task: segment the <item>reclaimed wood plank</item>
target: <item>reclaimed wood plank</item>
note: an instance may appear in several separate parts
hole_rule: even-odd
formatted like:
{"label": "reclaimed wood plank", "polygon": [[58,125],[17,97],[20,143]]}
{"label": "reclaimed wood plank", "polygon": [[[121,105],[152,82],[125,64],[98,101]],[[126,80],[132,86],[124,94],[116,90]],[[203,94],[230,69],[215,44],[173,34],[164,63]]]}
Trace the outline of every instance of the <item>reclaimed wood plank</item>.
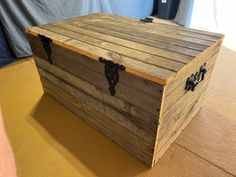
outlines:
{"label": "reclaimed wood plank", "polygon": [[[174,91],[179,84],[185,82],[188,76],[189,77],[192,73],[194,70],[201,68],[199,67],[205,63],[208,63],[212,61],[210,60],[209,59],[210,57],[218,51],[219,51],[222,41],[223,40],[219,40],[210,47],[206,49],[206,50],[191,61],[186,67],[181,70],[175,75],[175,79],[172,80],[172,83],[171,81],[166,89],[166,93],[167,95]],[[211,60],[213,61],[215,60]]]}
{"label": "reclaimed wood plank", "polygon": [[[213,69],[210,69],[207,74],[204,82],[197,87],[194,93],[188,92],[181,96],[172,107],[166,104],[167,98],[165,97],[172,96],[168,99],[175,99],[172,94],[168,95],[168,87],[170,87],[173,82],[168,85],[164,87],[164,97],[160,111],[159,126],[157,133],[157,138],[155,148],[155,152],[153,158],[153,166],[157,161],[161,157],[171,144],[181,132],[182,130],[188,123],[201,107],[201,104],[204,98],[205,91],[207,88],[211,75]],[[205,54],[203,58],[199,58],[199,65],[205,62],[204,59],[208,61],[213,68],[218,52],[221,41],[217,41]],[[177,83],[180,83],[180,77]],[[167,112],[163,111],[166,110]]]}
{"label": "reclaimed wood plank", "polygon": [[148,39],[143,36],[141,37],[123,33],[118,31],[111,30],[101,27],[103,26],[98,26],[92,22],[88,21],[79,22],[70,20],[67,20],[75,24],[78,26],[94,31],[111,36],[118,37],[116,38],[124,39],[130,41],[131,41],[148,46],[156,48],[157,50],[160,49],[165,50],[176,53],[194,57],[195,56],[198,54],[200,53],[198,52],[200,51],[187,48],[180,46],[173,45],[171,44],[165,43],[151,39]]}
{"label": "reclaimed wood plank", "polygon": [[41,28],[51,31],[54,31],[55,33],[62,34],[73,39],[78,40],[85,43],[108,50],[109,53],[113,52],[119,54],[122,58],[122,56],[126,56],[134,59],[144,63],[159,67],[170,71],[177,72],[180,68],[184,67],[185,64],[165,58],[153,55],[129,48],[122,46],[109,42],[104,41],[103,39],[99,39],[95,38],[89,36],[89,34],[85,35],[86,33],[90,33],[88,31],[82,33],[82,30],[77,29],[73,29],[73,27],[69,27],[65,28],[66,25],[60,25],[56,26],[49,24],[45,25],[42,25]]}
{"label": "reclaimed wood plank", "polygon": [[126,115],[124,115],[120,112],[116,111],[115,109],[108,105],[103,102],[101,102],[95,98],[90,95],[87,94],[81,90],[68,83],[66,83],[59,78],[49,74],[45,74],[40,68],[38,70],[40,74],[40,76],[48,80],[54,84],[55,85],[69,93],[86,104],[90,106],[96,110],[98,110],[104,114],[110,117],[111,121],[115,121],[116,123],[130,131],[148,143],[152,143],[154,135],[148,133],[142,129],[135,125],[128,119]]}
{"label": "reclaimed wood plank", "polygon": [[166,141],[162,147],[163,148],[157,149],[156,149],[152,163],[152,166],[154,166],[166,151],[169,147],[179,135],[182,131],[188,124],[191,120],[196,114],[200,109],[201,107],[201,101],[200,101],[194,105],[193,106],[187,114],[186,112],[185,118],[176,129],[176,131],[172,132],[172,134],[170,138]]}
{"label": "reclaimed wood plank", "polygon": [[[209,32],[196,30],[182,27],[180,26],[172,26],[167,24],[157,23],[158,22],[148,23],[142,22],[138,19],[134,18],[124,17],[109,14],[101,13],[102,14],[98,14],[95,16],[100,18],[98,19],[104,19],[118,22],[126,24],[130,24],[131,23],[136,26],[143,29],[144,30],[149,29],[153,29],[175,34],[186,36],[194,37],[194,38],[206,40],[216,42],[220,36],[221,38],[222,36],[222,35]],[[90,16],[93,18],[93,17],[94,14]],[[80,19],[78,18],[77,18],[78,20]]]}
{"label": "reclaimed wood plank", "polygon": [[[149,81],[140,77],[138,77],[127,72],[121,72],[120,74],[123,79],[118,82],[125,85],[133,89],[136,89],[142,92],[149,94],[153,97],[157,99],[160,98],[160,94],[156,93],[162,90],[163,86],[162,86],[151,81]],[[104,75],[104,66],[94,60],[91,59],[83,55],[77,54],[79,56],[75,56],[75,53],[72,52],[74,51],[71,51],[60,46],[54,46],[56,45],[52,44],[52,48],[56,48],[58,47],[58,49],[53,50],[53,51],[53,57],[57,57],[55,55],[62,55],[64,59],[72,60],[76,63],[78,59],[80,63],[80,64],[88,68],[93,71],[99,72],[100,74]],[[42,51],[44,50],[41,43],[39,42],[38,38],[33,36],[29,36],[30,42],[33,46],[32,49],[34,53],[35,57],[36,55],[41,59],[47,61],[47,55],[41,55],[46,53]]]}
{"label": "reclaimed wood plank", "polygon": [[160,123],[159,127],[158,136],[157,135],[158,140],[155,142],[158,142],[158,149],[162,148],[162,146],[166,144],[172,135],[177,131],[178,131],[178,126],[185,118],[186,120],[186,114],[191,110],[194,105],[198,103],[200,104],[203,99],[204,99],[203,95],[204,95],[208,85],[210,79],[210,75],[205,82],[204,84],[200,85],[199,86],[194,93],[190,92],[188,92],[184,95],[181,98],[176,104],[168,113],[163,115],[163,119],[168,120],[170,121],[164,121]]}
{"label": "reclaimed wood plank", "polygon": [[[31,29],[32,28],[28,29],[28,33],[33,34],[31,35],[37,36],[37,34],[43,34],[52,38],[53,42],[53,43],[68,49],[89,57],[92,59],[97,60],[101,57],[108,59],[116,63],[123,64],[126,68],[126,72],[128,72],[143,78],[145,78],[154,82],[164,85],[167,83],[170,78],[172,78],[175,73],[171,71],[141,62],[134,59],[123,56],[120,55],[115,53],[111,53],[108,51],[104,49],[85,43],[64,36],[41,28],[35,28]],[[65,39],[66,40],[61,40],[61,38]],[[93,51],[92,53],[90,52]]]}
{"label": "reclaimed wood plank", "polygon": [[115,122],[117,121],[112,120],[100,111],[97,110],[87,104],[86,105],[83,101],[78,99],[69,93],[62,89],[45,78],[41,76],[41,79],[43,86],[53,91],[62,97],[70,99],[72,103],[76,103],[76,105],[78,105],[80,110],[85,113],[92,117],[96,118],[96,121],[104,125],[104,128],[108,129],[108,128],[112,130],[114,133],[119,134],[119,136],[125,139],[129,139],[131,144],[139,149],[145,153],[148,154],[152,152],[152,145],[146,142],[142,139],[131,132],[127,129],[120,125]]}
{"label": "reclaimed wood plank", "polygon": [[212,42],[206,41],[204,42],[199,39],[200,40],[195,39],[195,40],[192,39],[190,43],[186,38],[182,37],[182,38],[169,34],[165,34],[158,32],[159,34],[154,33],[154,32],[138,30],[137,27],[130,25],[122,25],[116,22],[113,22],[102,19],[85,19],[81,20],[78,20],[84,22],[90,21],[94,25],[104,28],[120,32],[131,35],[145,38],[157,41],[161,41],[160,42],[174,45],[196,50],[201,52],[202,51],[212,44]]}
{"label": "reclaimed wood plank", "polygon": [[75,76],[56,67],[51,65],[39,58],[35,56],[35,60],[38,68],[44,70],[40,72],[47,76],[47,72],[71,84],[85,92],[89,94],[103,102],[110,105],[114,108],[121,112],[123,112],[127,114],[127,118],[132,122],[138,126],[139,126],[139,128],[151,133],[155,133],[157,126],[158,118],[157,114],[150,114],[139,108],[117,97],[111,97],[108,93],[104,92],[96,87],[96,86],[87,82],[79,77],[75,77]]}
{"label": "reclaimed wood plank", "polygon": [[68,20],[69,21],[59,21],[52,24],[53,25],[69,30],[88,36],[98,39],[116,44],[133,49],[157,56],[162,57],[183,63],[188,63],[194,57],[191,57],[187,55],[185,55],[170,51],[168,51],[154,47],[135,42],[117,37],[113,37],[113,36],[98,32],[96,30],[92,30],[84,27],[89,25],[85,24]]}
{"label": "reclaimed wood plank", "polygon": [[[167,24],[154,22],[153,25],[154,26],[159,26],[168,28],[182,31],[187,32],[191,34],[199,34],[204,35],[202,34],[209,36],[217,38],[222,38],[224,35],[218,33],[212,32],[197,29],[182,27],[184,26],[175,26]],[[74,17],[71,19],[86,18],[107,18],[121,20],[128,20],[133,23],[138,22],[141,20],[135,18],[131,18],[126,16],[119,16],[114,14],[100,13],[95,13],[87,16],[78,17]]]}
{"label": "reclaimed wood plank", "polygon": [[190,92],[187,92],[179,98],[173,106],[169,108],[167,112],[163,113],[163,121],[160,123],[159,140],[164,137],[169,130],[174,128],[174,124],[180,119],[180,117],[185,114],[183,113],[189,110],[194,101],[198,99],[202,93],[204,93],[207,88],[209,81],[211,77],[212,70],[210,70],[208,74],[204,80],[203,83],[199,83],[201,84],[197,86],[196,90],[197,90],[197,93],[189,91]]}
{"label": "reclaimed wood plank", "polygon": [[[83,119],[126,149],[150,166],[153,166],[200,108],[208,85],[218,52],[224,36],[212,33],[172,27],[156,23],[148,24],[141,22],[137,19],[133,19],[101,14],[95,14],[87,16],[66,20],[31,28],[27,30],[39,73],[45,90],[78,115],[82,115]],[[119,82],[116,86],[116,96],[111,97],[107,88],[109,84],[104,75],[104,65],[98,61],[100,57],[125,66],[127,70],[119,73]],[[203,82],[198,85],[194,92],[185,91],[186,79],[193,73],[197,72],[205,62],[208,70]],[[53,40],[50,44],[52,62],[47,61],[47,55],[37,34],[45,35]]]}
{"label": "reclaimed wood plank", "polygon": [[[80,77],[90,83],[101,89],[106,93],[109,94],[108,89],[108,84],[103,72],[103,69],[101,70],[94,71],[86,67],[80,63],[78,55],[73,57],[73,52],[70,58],[63,55],[63,50],[58,50],[62,55],[58,56],[55,52],[55,55],[59,57],[54,58],[54,64],[60,68],[76,76]],[[160,90],[156,90],[156,96],[154,97],[150,95],[146,95],[139,91],[135,89],[130,89],[130,87],[128,87],[122,84],[118,84],[116,87],[117,92],[115,96],[128,102],[132,104],[132,105],[136,105],[139,109],[144,110],[152,114],[153,113],[158,111],[156,111],[159,107],[160,95]],[[121,83],[125,79],[120,78]],[[141,102],[137,100],[142,99],[142,102]],[[99,67],[103,67],[102,63]],[[68,56],[71,53],[67,52]]]}
{"label": "reclaimed wood plank", "polygon": [[[91,113],[89,115],[85,113],[80,110],[80,105],[78,105],[78,102],[74,102],[70,95],[67,94],[66,98],[59,95],[54,92],[54,90],[51,90],[46,87],[44,87],[44,91],[49,95],[62,104],[75,114],[85,121],[104,135],[108,137],[114,142],[122,147],[127,151],[133,155],[138,159],[145,163],[146,165],[151,166],[151,161],[150,156],[145,153],[142,152],[142,151],[131,144],[130,143],[130,142],[116,134],[108,127],[106,127],[95,119],[95,118],[91,116],[90,117]],[[99,114],[96,116],[100,116],[100,114]]]}
{"label": "reclaimed wood plank", "polygon": [[[182,80],[176,88],[170,94],[166,95],[165,105],[166,105],[164,110],[162,111],[165,112],[171,108],[181,96],[187,92],[185,89],[187,77],[191,76],[189,75],[190,76],[186,76],[185,80]],[[208,70],[206,76],[208,76],[208,73],[211,73],[214,67],[216,60],[216,59],[218,55],[218,51],[216,51],[208,60],[206,64],[207,70]],[[195,71],[193,68],[192,73],[196,73],[199,69],[200,68],[196,68]]]}

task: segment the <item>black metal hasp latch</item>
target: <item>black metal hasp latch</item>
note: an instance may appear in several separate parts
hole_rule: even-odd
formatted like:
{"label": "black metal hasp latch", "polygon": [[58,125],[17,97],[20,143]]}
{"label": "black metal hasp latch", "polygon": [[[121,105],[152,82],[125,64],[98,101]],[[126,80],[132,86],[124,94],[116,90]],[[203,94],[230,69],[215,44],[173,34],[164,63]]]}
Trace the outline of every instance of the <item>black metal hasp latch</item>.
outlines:
{"label": "black metal hasp latch", "polygon": [[145,19],[140,19],[140,21],[148,23],[152,23],[153,22],[153,18],[147,17],[143,18]]}
{"label": "black metal hasp latch", "polygon": [[48,60],[50,64],[52,64],[51,53],[51,48],[50,43],[53,41],[51,39],[43,35],[39,34],[38,35],[38,36],[42,43],[44,49],[48,57]]}
{"label": "black metal hasp latch", "polygon": [[119,71],[124,71],[125,69],[125,67],[123,65],[117,64],[112,61],[108,60],[106,60],[100,57],[99,60],[100,62],[104,64],[105,75],[109,85],[109,89],[111,96],[114,96],[116,92],[115,87],[116,85],[119,81]]}
{"label": "black metal hasp latch", "polygon": [[194,74],[193,74],[189,77],[188,78],[186,82],[186,87],[184,88],[188,91],[191,90],[193,92],[198,84],[202,81],[204,80],[205,76],[206,72],[207,74],[206,63],[203,63],[205,64],[201,66],[199,70],[199,71]]}

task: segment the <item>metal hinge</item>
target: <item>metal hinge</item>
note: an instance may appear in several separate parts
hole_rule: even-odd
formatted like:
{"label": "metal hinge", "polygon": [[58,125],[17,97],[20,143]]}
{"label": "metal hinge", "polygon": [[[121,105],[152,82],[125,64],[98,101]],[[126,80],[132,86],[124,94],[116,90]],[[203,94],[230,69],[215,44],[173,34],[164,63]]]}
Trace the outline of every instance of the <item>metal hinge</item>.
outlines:
{"label": "metal hinge", "polygon": [[38,35],[38,36],[42,43],[44,49],[47,55],[49,63],[52,64],[51,53],[51,48],[50,43],[53,41],[51,39],[43,35],[39,34]]}
{"label": "metal hinge", "polygon": [[199,71],[194,74],[193,74],[187,79],[185,88],[187,91],[191,90],[193,92],[198,84],[204,80],[205,76],[206,72],[207,74],[206,63],[203,63],[205,64],[201,66],[199,70]]}
{"label": "metal hinge", "polygon": [[99,61],[102,63],[104,63],[104,69],[105,75],[109,85],[109,91],[112,97],[113,96],[114,96],[116,92],[115,87],[116,85],[119,81],[119,71],[124,71],[125,69],[125,67],[123,65],[117,64],[109,60],[106,60],[102,58],[99,58]]}
{"label": "metal hinge", "polygon": [[147,17],[143,18],[145,19],[140,19],[140,21],[147,23],[152,23],[153,22],[153,18]]}

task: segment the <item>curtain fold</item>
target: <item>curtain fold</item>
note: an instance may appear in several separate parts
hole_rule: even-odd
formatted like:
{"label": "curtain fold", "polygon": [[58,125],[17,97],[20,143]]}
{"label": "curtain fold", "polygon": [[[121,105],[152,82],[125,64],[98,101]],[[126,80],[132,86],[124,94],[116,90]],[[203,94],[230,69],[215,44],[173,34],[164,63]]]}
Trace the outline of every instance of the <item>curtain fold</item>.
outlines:
{"label": "curtain fold", "polygon": [[24,32],[25,28],[33,26],[52,22],[57,20],[86,15],[90,13],[101,12],[114,13],[114,14],[140,18],[151,15],[153,6],[153,0],[112,0],[0,0],[0,19],[7,38],[11,48],[13,52],[18,58],[28,56],[32,54],[29,44]]}
{"label": "curtain fold", "polygon": [[194,0],[181,0],[179,5],[177,13],[175,18],[174,21],[181,25],[186,27],[190,27],[191,20],[193,8],[194,2]]}
{"label": "curtain fold", "polygon": [[24,30],[29,27],[41,24],[49,23],[60,19],[64,19],[73,17],[78,16],[86,15],[90,13],[105,11],[106,12],[111,12],[109,8],[109,1],[107,0],[99,0],[49,0],[51,1],[45,0],[0,0],[0,19],[7,38],[13,52],[18,58],[28,56],[30,56],[32,53],[25,34]]}

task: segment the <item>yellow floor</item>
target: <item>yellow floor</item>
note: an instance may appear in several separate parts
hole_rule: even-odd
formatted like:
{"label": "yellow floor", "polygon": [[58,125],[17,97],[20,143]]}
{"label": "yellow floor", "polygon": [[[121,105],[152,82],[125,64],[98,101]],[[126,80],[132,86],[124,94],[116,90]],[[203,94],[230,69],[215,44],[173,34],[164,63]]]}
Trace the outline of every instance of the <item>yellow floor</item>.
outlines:
{"label": "yellow floor", "polygon": [[228,49],[223,47],[219,56],[203,107],[195,117],[172,145],[159,162],[153,169],[149,169],[135,158],[82,121],[69,111],[50,97],[44,94],[41,86],[34,62],[31,58],[18,61],[0,70],[0,102],[2,109],[7,132],[14,151],[19,177],[84,177],[88,176],[111,177],[170,177],[174,176],[179,177],[215,177],[236,176],[236,68],[236,53]]}

